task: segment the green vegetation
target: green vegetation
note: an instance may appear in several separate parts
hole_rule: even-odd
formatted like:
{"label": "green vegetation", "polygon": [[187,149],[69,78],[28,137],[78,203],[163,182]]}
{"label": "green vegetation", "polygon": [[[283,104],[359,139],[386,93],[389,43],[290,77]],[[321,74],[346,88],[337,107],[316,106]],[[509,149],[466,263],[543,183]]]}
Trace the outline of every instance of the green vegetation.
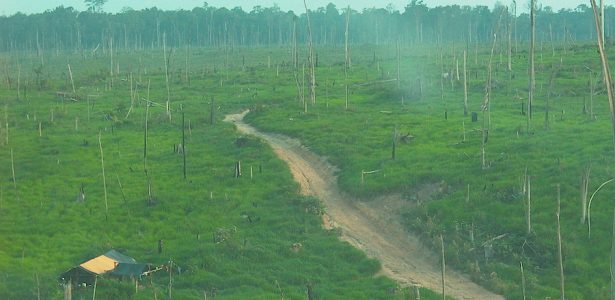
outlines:
{"label": "green vegetation", "polygon": [[[98,33],[77,47],[73,36],[59,37],[78,51],[68,53],[55,44],[53,51],[36,49],[30,35],[18,45],[0,56],[2,71],[0,134],[0,294],[6,298],[62,298],[57,274],[112,247],[143,262],[159,264],[174,261],[173,296],[200,299],[204,294],[233,299],[305,298],[309,283],[316,298],[405,298],[410,293],[378,274],[379,264],[337,239],[337,232],[321,229],[319,200],[301,196],[285,165],[261,141],[237,135],[230,124],[220,122],[225,114],[251,108],[246,120],[261,130],[282,133],[298,139],[339,168],[338,183],[346,192],[367,201],[377,195],[396,193],[415,205],[402,213],[408,230],[418,233],[427,245],[438,250],[440,233],[444,235],[447,262],[482,284],[513,299],[521,298],[520,262],[524,265],[527,294],[532,298],[559,297],[559,277],[556,232],[556,184],[561,184],[563,253],[567,298],[608,298],[612,213],[613,184],[608,184],[593,197],[590,239],[587,224],[581,224],[581,176],[591,166],[589,193],[614,176],[611,128],[596,48],[591,45],[541,41],[536,57],[537,85],[531,123],[527,126],[527,46],[520,41],[512,56],[512,72],[507,69],[507,44],[501,37],[495,48],[490,112],[482,112],[490,49],[474,43],[423,44],[413,35],[402,38],[401,79],[398,85],[396,47],[369,44],[351,46],[352,69],[344,76],[344,48],[317,42],[317,100],[305,109],[296,87],[310,85],[302,79],[302,65],[294,71],[290,46],[242,48],[237,31],[229,41],[217,22],[215,38],[207,43],[198,33],[192,39],[216,48],[186,47],[177,36],[168,40],[171,121],[165,110],[167,98],[163,50],[143,50],[144,45],[160,46],[160,37],[153,34],[133,47],[126,45],[112,51],[105,40],[97,51],[84,51],[100,44]],[[133,283],[101,279],[97,293],[101,298],[150,298],[168,295],[168,272],[159,272],[135,293]],[[463,96],[462,54],[468,50],[469,111],[478,113],[477,123],[463,113]],[[524,174],[531,176],[531,232],[527,234]],[[149,98],[147,174],[143,163],[146,99]],[[106,213],[98,135],[104,150],[108,206]],[[183,179],[182,115],[185,114],[187,179]],[[486,143],[486,168],[481,163],[483,124],[489,131]],[[417,191],[426,186],[436,187],[437,195],[427,200]],[[488,42],[493,23],[485,22],[478,40]],[[232,178],[235,162],[242,161],[243,177]],[[393,132],[409,138],[399,141],[392,159]],[[86,196],[84,204],[75,200],[82,186]],[[91,295],[92,287],[75,290],[77,294]],[[257,39],[244,45],[276,44]],[[422,291],[423,300],[438,296],[428,291]],[[300,46],[300,65],[306,56],[304,46]],[[74,96],[68,63],[77,89]],[[302,244],[298,252],[290,250],[294,243]],[[158,254],[158,241],[163,240],[163,252]],[[56,91],[68,92],[68,97],[56,96]],[[137,91],[131,102],[131,85]],[[250,36],[267,36],[259,31]]]}
{"label": "green vegetation", "polygon": [[[1,55],[1,64],[5,69],[0,96],[2,100],[0,136],[0,299],[61,299],[63,292],[57,278],[61,273],[79,263],[113,248],[140,261],[161,265],[173,260],[172,293],[174,299],[202,299],[205,293],[224,299],[270,299],[278,297],[304,299],[310,284],[315,299],[405,299],[410,292],[378,274],[380,264],[338,239],[338,232],[321,229],[319,200],[301,196],[285,164],[275,157],[272,151],[258,140],[238,135],[231,124],[220,122],[225,114],[242,110],[273,94],[286,98],[273,83],[276,71],[262,66],[268,54],[263,50],[235,49],[230,60],[234,64],[225,69],[216,59],[222,54],[216,50],[192,49],[190,80],[185,77],[183,50],[172,56],[170,72],[172,121],[165,113],[166,90],[161,52],[114,53],[117,66],[112,77],[108,69],[109,56],[85,57],[71,54],[45,53],[45,66],[40,65],[35,53]],[[169,272],[161,271],[142,281],[137,292],[132,281],[98,280],[96,295],[100,299],[165,299],[168,294]],[[181,154],[174,151],[182,141],[182,112],[186,120],[186,142],[187,180],[183,179]],[[156,102],[148,107],[147,175],[144,171],[143,152],[147,86],[151,80],[149,101]],[[100,132],[109,208],[106,214],[98,136]],[[93,288],[75,288],[73,296],[91,297]],[[244,176],[234,179],[233,170],[236,161],[241,161]],[[77,94],[73,95],[66,63],[70,63]],[[127,118],[131,103],[131,73],[136,94],[132,111]],[[210,100],[215,99],[214,125],[210,124]],[[422,289],[423,299],[438,298],[436,294]],[[76,201],[82,186],[85,194],[85,202]],[[251,63],[242,69],[240,56]],[[67,97],[56,96],[56,91],[67,91]],[[158,252],[158,240],[163,240],[162,254]],[[298,252],[291,249],[294,243],[301,243]]]}
{"label": "green vegetation", "polygon": [[[447,45],[440,48],[416,47],[403,49],[402,88],[398,90],[394,83],[377,83],[377,80],[393,78],[396,68],[395,50],[377,50],[376,57],[384,71],[376,72],[376,63],[370,63],[370,49],[355,50],[353,58],[356,63],[349,81],[351,85],[350,108],[345,111],[345,93],[343,81],[343,66],[337,65],[321,67],[317,75],[320,80],[318,101],[304,115],[300,107],[290,96],[282,101],[272,100],[248,116],[248,121],[265,130],[279,132],[301,139],[305,144],[340,168],[338,182],[346,191],[369,201],[371,196],[385,193],[401,193],[410,201],[417,201],[417,191],[425,184],[438,184],[441,193],[434,199],[421,199],[414,209],[404,212],[408,229],[420,234],[428,245],[438,250],[440,233],[444,233],[447,244],[447,262],[470,273],[475,279],[510,298],[521,298],[520,261],[525,265],[528,294],[534,297],[559,297],[556,228],[556,184],[562,184],[562,234],[567,297],[582,298],[591,293],[592,297],[608,298],[609,262],[612,220],[610,197],[615,191],[612,185],[607,185],[594,196],[591,212],[592,231],[589,239],[587,224],[580,224],[581,214],[580,183],[584,169],[591,165],[589,195],[603,182],[613,177],[613,160],[609,110],[600,73],[599,59],[593,46],[558,46],[554,55],[547,47],[537,54],[537,87],[531,129],[528,134],[524,105],[527,100],[527,52],[519,51],[513,58],[512,73],[507,71],[505,48],[497,48],[494,63],[494,83],[491,101],[491,125],[486,146],[487,169],[481,167],[481,122],[488,114],[482,114],[489,50],[482,48],[475,59],[473,50],[468,59],[470,111],[478,113],[478,123],[463,115],[463,75],[456,79],[456,59],[462,61],[462,46]],[[523,177],[526,166],[532,179],[532,234],[526,234],[525,203]],[[402,134],[410,133],[415,139],[398,145],[396,159],[390,159],[394,127]],[[593,96],[594,119],[590,117],[589,67],[596,89]],[[444,92],[440,94],[442,69],[453,74],[454,80],[444,79]],[[365,176],[365,182],[361,183],[361,171],[382,170]],[[545,117],[547,98],[550,110],[547,123]]]}

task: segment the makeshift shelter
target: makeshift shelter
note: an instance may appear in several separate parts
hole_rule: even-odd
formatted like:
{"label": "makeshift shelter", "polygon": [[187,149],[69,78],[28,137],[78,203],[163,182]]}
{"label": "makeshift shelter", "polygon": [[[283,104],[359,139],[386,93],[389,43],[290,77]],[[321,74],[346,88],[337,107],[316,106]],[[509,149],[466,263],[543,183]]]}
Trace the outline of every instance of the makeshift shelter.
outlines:
{"label": "makeshift shelter", "polygon": [[60,279],[65,282],[71,282],[75,285],[92,285],[96,277],[101,275],[123,278],[123,277],[132,278],[138,278],[161,269],[148,264],[138,263],[135,259],[125,255],[115,250],[110,250],[104,254],[84,262],[77,266],[72,268],[61,275]]}

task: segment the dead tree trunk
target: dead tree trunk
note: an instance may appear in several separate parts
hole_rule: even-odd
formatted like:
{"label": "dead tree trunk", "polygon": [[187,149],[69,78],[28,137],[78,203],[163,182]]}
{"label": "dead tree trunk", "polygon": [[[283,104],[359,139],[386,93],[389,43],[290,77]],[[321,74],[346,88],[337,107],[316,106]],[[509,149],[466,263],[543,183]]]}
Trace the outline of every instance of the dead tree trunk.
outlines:
{"label": "dead tree trunk", "polygon": [[535,40],[535,6],[536,8],[535,0],[531,0],[530,5],[530,25],[531,27],[530,36],[529,73],[529,90],[527,108],[527,131],[529,135],[531,127],[532,108],[535,86],[535,69],[534,62]]}
{"label": "dead tree trunk", "polygon": [[105,173],[104,160],[102,144],[101,137],[102,133],[99,131],[98,139],[101,157],[101,165],[103,181],[104,194],[105,208],[105,217],[108,218],[108,206],[107,193],[107,189]]}
{"label": "dead tree trunk", "polygon": [[186,113],[182,112],[182,144],[183,164],[183,179],[186,180],[186,160],[185,141],[185,114]]}
{"label": "dead tree trunk", "polygon": [[522,292],[523,300],[526,300],[526,286],[524,272],[523,264],[521,261],[520,263],[521,278],[522,282]]}
{"label": "dead tree trunk", "polygon": [[170,90],[168,63],[169,64],[170,53],[167,57],[166,44],[166,32],[164,32],[163,35],[163,49],[165,72],[165,80],[167,93],[166,110],[167,115],[169,119],[170,121],[171,119],[170,104]]}
{"label": "dead tree trunk", "polygon": [[74,97],[76,98],[76,91],[74,82],[73,77],[72,71],[69,63],[68,66],[68,70],[71,83],[72,86],[73,96]]}
{"label": "dead tree trunk", "polygon": [[582,176],[581,183],[581,206],[582,204],[581,210],[582,214],[581,215],[581,221],[580,219],[581,224],[585,224],[587,216],[587,204],[589,188],[589,179],[591,171],[591,165],[587,166],[589,167],[586,167]]}
{"label": "dead tree trunk", "polygon": [[558,252],[559,267],[560,275],[560,299],[565,300],[564,276],[563,260],[562,253],[562,241],[561,237],[560,214],[560,186],[558,183],[557,188],[557,211],[556,215],[557,219],[557,230]]}
{"label": "dead tree trunk", "polygon": [[210,119],[209,121],[210,125],[214,125],[215,109],[215,98],[212,96],[210,104]]}
{"label": "dead tree trunk", "polygon": [[19,195],[16,183],[15,169],[14,164],[14,159],[13,150],[11,147],[10,151],[11,163],[12,179],[14,187],[16,199],[19,201]]}
{"label": "dead tree trunk", "polygon": [[524,181],[523,190],[525,195],[526,201],[526,208],[525,206],[526,214],[526,232],[528,235],[531,234],[531,181],[531,177],[528,173],[527,167],[526,167],[524,175]]}
{"label": "dead tree trunk", "polygon": [[[18,69],[17,84],[17,100],[19,100],[21,99],[20,90],[21,89],[20,86],[21,69],[21,65],[18,65]],[[72,76],[71,79],[72,81]]]}
{"label": "dead tree trunk", "polygon": [[467,116],[469,111],[468,110],[468,96],[467,77],[467,52],[468,51],[464,50],[463,55],[463,75],[464,95],[464,116]]}
{"label": "dead tree trunk", "polygon": [[394,160],[396,159],[396,150],[398,137],[397,128],[396,126],[393,131],[392,146],[392,154],[391,159]]}
{"label": "dead tree trunk", "polygon": [[400,59],[401,54],[400,47],[400,43],[398,39],[396,46],[397,52],[397,87],[399,90],[400,86],[400,71],[401,57]]}
{"label": "dead tree trunk", "polygon": [[348,76],[348,72],[351,66],[350,56],[349,47],[349,26],[350,16],[351,10],[349,5],[347,8],[346,16],[345,33],[345,71],[346,79]]}
{"label": "dead tree trunk", "polygon": [[306,0],[304,0],[304,4],[306,11],[307,22],[308,28],[308,43],[309,53],[308,60],[310,67],[310,97],[313,105],[316,103],[316,82],[314,54],[313,45],[312,30],[309,10],[307,6]]}
{"label": "dead tree trunk", "polygon": [[144,132],[144,144],[143,155],[144,171],[147,175],[148,168],[147,170],[147,151],[148,129],[148,118],[149,114],[150,98],[150,88],[151,80],[148,80],[147,100],[145,106],[146,106],[145,111]]}
{"label": "dead tree trunk", "polygon": [[445,271],[446,267],[445,260],[445,256],[444,243],[442,234],[440,235],[441,247],[441,273],[442,293],[442,299],[445,300],[446,300],[445,287]]}

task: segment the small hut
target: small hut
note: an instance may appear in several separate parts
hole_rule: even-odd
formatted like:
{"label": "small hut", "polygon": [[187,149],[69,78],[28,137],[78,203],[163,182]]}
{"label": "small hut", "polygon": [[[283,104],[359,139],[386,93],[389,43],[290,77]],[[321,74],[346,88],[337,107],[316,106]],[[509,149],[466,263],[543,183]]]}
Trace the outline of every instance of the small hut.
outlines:
{"label": "small hut", "polygon": [[64,282],[71,282],[73,286],[93,285],[97,276],[107,276],[119,278],[139,278],[161,269],[149,264],[138,263],[134,258],[125,255],[115,250],[110,250],[104,254],[84,262],[79,265],[72,268],[60,275],[60,280]]}

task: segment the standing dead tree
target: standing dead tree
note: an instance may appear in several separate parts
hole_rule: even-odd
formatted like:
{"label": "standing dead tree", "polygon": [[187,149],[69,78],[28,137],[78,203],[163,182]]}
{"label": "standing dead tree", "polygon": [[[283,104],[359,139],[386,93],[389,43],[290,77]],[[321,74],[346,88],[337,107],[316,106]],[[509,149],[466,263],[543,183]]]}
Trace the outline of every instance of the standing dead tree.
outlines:
{"label": "standing dead tree", "polygon": [[530,23],[531,29],[530,34],[529,73],[529,90],[527,106],[527,131],[529,135],[531,127],[532,106],[533,102],[535,86],[535,68],[534,63],[535,41],[535,15],[536,5],[535,0],[531,0],[530,5]]}
{"label": "standing dead tree", "polygon": [[163,53],[164,57],[163,57],[165,69],[165,78],[167,95],[166,108],[166,112],[169,119],[170,120],[171,120],[170,99],[170,93],[169,72],[169,64],[171,53],[171,51],[167,56],[166,43],[166,33],[167,32],[163,33]]}
{"label": "standing dead tree", "polygon": [[[598,46],[599,55],[600,55],[603,72],[604,80],[607,92],[611,115],[613,134],[613,139],[614,151],[615,149],[615,96],[613,90],[612,78],[610,72],[608,61],[605,51],[604,40],[604,34],[603,17],[597,12],[596,0],[590,0],[594,14],[594,17],[597,34]],[[613,223],[613,231],[611,255],[611,270],[615,270],[615,212],[614,210]],[[611,299],[615,299],[615,275],[613,271],[611,273]],[[589,221],[589,210],[588,212],[588,223]]]}
{"label": "standing dead tree", "polygon": [[488,166],[486,160],[486,144],[488,140],[489,130],[491,128],[490,115],[490,107],[492,88],[492,80],[493,74],[492,69],[494,53],[497,41],[497,34],[499,30],[501,18],[501,13],[500,18],[497,25],[496,29],[493,34],[493,41],[488,64],[488,71],[487,78],[485,86],[485,96],[482,108],[483,115],[482,128],[481,156],[482,158],[482,169],[486,169]]}
{"label": "standing dead tree", "polygon": [[15,170],[14,161],[13,149],[11,147],[10,151],[11,163],[12,179],[15,192],[16,199],[19,200],[19,196],[17,187],[16,182]]}
{"label": "standing dead tree", "polygon": [[590,175],[591,171],[591,165],[590,165],[584,169],[581,180],[581,186],[580,190],[581,194],[581,206],[582,204],[581,210],[582,214],[581,215],[581,221],[580,219],[581,224],[585,224],[587,217],[587,202],[588,198],[589,180]]}
{"label": "standing dead tree", "polygon": [[440,237],[441,247],[441,273],[442,293],[442,300],[446,300],[445,287],[445,272],[446,268],[445,257],[444,243],[443,236],[441,233]]}
{"label": "standing dead tree", "polygon": [[73,77],[73,76],[70,64],[68,64],[68,70],[72,87],[73,94],[72,97],[74,97],[76,100],[76,91],[74,82]]}
{"label": "standing dead tree", "polygon": [[527,229],[526,232],[528,235],[531,234],[532,229],[531,224],[531,177],[528,173],[528,170],[526,166],[523,178],[523,193],[525,197],[526,202],[525,204],[526,226]]}
{"label": "standing dead tree", "polygon": [[306,0],[304,0],[304,5],[306,10],[306,14],[308,30],[308,46],[309,50],[308,61],[310,68],[310,75],[309,79],[310,91],[310,97],[313,105],[316,103],[316,86],[315,63],[315,56],[313,46],[313,40],[311,23],[309,10],[307,6]]}
{"label": "standing dead tree", "polygon": [[350,54],[349,49],[349,25],[351,9],[348,5],[346,12],[345,36],[345,71],[346,79],[348,76],[348,72],[351,66]]}
{"label": "standing dead tree", "polygon": [[468,116],[468,95],[467,76],[467,52],[468,51],[464,50],[463,55],[463,76],[464,96],[464,116]]}
{"label": "standing dead tree", "polygon": [[104,160],[102,144],[101,138],[102,134],[103,133],[99,131],[98,139],[101,158],[102,175],[103,179],[104,198],[105,204],[105,218],[108,218],[108,206],[107,193],[107,189],[105,173]]}
{"label": "standing dead tree", "polygon": [[565,300],[564,272],[563,264],[562,249],[561,227],[560,222],[560,207],[561,209],[560,200],[560,186],[558,183],[557,188],[557,210],[556,214],[557,220],[557,231],[558,253],[559,266],[560,276],[560,299]]}

